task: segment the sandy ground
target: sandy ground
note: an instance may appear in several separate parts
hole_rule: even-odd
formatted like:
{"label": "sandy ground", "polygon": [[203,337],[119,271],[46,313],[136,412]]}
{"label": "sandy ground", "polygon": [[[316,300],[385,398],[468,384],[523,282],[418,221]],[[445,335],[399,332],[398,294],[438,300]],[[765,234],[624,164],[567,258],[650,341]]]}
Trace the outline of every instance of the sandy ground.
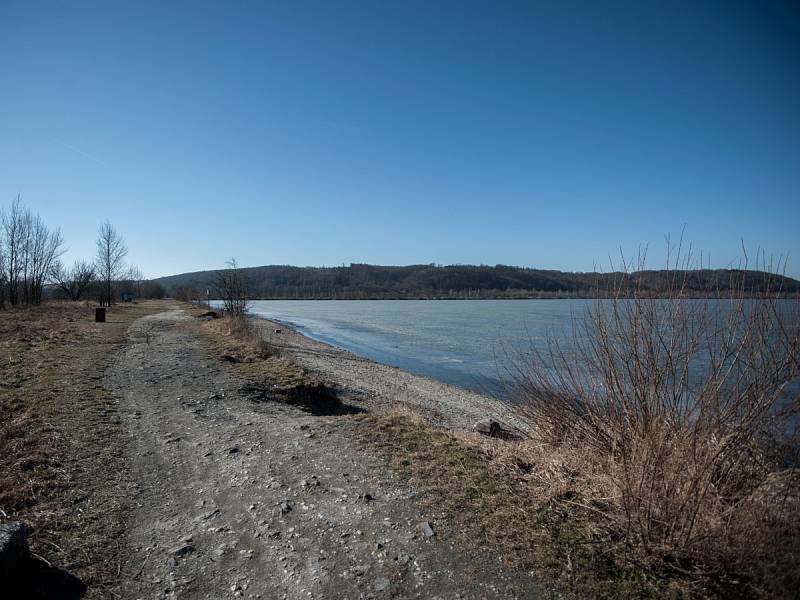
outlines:
{"label": "sandy ground", "polygon": [[432,424],[453,429],[470,429],[479,419],[492,418],[521,430],[526,428],[525,424],[515,418],[506,405],[493,398],[430,378],[411,373],[357,356],[348,351],[312,339],[283,324],[264,320],[263,334],[270,344],[289,354],[300,364],[319,377],[327,384],[357,403],[372,407],[377,403],[387,405],[408,405],[420,413],[425,414]]}
{"label": "sandy ground", "polygon": [[[422,511],[416,491],[399,479],[380,459],[352,441],[350,416],[316,416],[277,402],[253,402],[244,383],[231,374],[186,325],[188,316],[177,305],[168,311],[139,319],[130,329],[129,341],[107,373],[105,383],[119,398],[119,413],[128,436],[127,448],[133,484],[125,553],[118,592],[121,598],[509,598],[534,597],[534,586],[528,574],[506,573],[495,559],[449,541],[456,538],[443,516]],[[458,428],[490,413],[483,397],[371,363],[282,330],[280,343],[307,366],[368,402],[407,402],[430,407],[440,421]]]}

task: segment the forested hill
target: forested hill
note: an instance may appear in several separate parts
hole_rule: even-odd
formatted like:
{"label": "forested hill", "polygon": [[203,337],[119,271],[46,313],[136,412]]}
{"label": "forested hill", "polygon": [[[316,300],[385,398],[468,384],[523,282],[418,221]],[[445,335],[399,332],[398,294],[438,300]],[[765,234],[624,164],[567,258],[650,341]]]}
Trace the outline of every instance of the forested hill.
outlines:
{"label": "forested hill", "polygon": [[[384,266],[351,263],[351,266],[331,267],[263,266],[240,269],[251,299],[360,299],[586,297],[605,296],[622,286],[629,290],[638,289],[646,294],[661,295],[676,279],[685,282],[685,288],[692,296],[728,295],[742,286],[748,294],[767,288],[788,295],[800,295],[800,281],[785,277],[757,271],[725,270],[661,271],[640,271],[626,275],[619,273],[576,273],[506,266],[434,265]],[[201,271],[164,277],[154,280],[163,285],[170,295],[185,297],[204,297],[207,288],[214,297],[216,271]]]}

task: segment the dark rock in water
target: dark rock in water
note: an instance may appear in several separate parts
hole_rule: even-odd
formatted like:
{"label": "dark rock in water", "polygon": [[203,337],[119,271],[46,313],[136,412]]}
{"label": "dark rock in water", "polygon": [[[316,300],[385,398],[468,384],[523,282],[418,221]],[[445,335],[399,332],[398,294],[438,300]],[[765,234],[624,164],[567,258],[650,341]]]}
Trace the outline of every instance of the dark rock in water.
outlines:
{"label": "dark rock in water", "polygon": [[516,431],[505,425],[493,419],[488,418],[477,422],[474,426],[473,429],[477,432],[490,437],[511,440],[517,440],[522,438],[521,432]]}
{"label": "dark rock in water", "polygon": [[29,556],[25,525],[20,522],[7,522],[0,524],[0,581],[8,581],[26,561]]}

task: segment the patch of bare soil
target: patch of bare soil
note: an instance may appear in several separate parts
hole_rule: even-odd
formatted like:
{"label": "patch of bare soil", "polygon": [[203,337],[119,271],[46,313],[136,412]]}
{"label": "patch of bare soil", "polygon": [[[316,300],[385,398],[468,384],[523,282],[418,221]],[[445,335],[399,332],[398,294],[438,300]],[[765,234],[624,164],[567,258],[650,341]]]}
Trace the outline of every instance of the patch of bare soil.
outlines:
{"label": "patch of bare soil", "polygon": [[[140,319],[131,328],[129,342],[107,374],[107,384],[119,397],[120,416],[128,432],[126,451],[132,470],[132,503],[118,595],[124,598],[521,598],[539,596],[531,574],[457,535],[449,513],[424,501],[417,489],[391,468],[384,455],[359,442],[353,426],[370,427],[364,414],[337,414],[287,402],[281,379],[240,371],[241,362],[223,361],[198,333],[197,323],[178,308]],[[326,403],[310,388],[307,402]],[[342,401],[333,394],[330,402]]]}
{"label": "patch of bare soil", "polygon": [[108,323],[94,324],[94,308],[81,303],[53,302],[40,307],[0,312],[0,519],[19,520],[27,523],[30,547],[35,556],[28,573],[20,573],[10,587],[4,582],[3,592],[19,598],[89,597],[107,598],[119,572],[119,540],[124,531],[123,504],[128,489],[120,423],[115,404],[102,383],[103,374],[113,358],[113,350],[124,341],[130,322],[163,306],[157,302],[113,306],[109,311]]}

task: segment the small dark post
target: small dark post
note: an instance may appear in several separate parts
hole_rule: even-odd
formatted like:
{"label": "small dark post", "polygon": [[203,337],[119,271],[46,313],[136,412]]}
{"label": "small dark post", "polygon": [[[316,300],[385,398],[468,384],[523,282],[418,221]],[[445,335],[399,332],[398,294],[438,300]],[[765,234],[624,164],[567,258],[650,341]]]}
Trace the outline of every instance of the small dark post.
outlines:
{"label": "small dark post", "polygon": [[99,323],[105,322],[106,320],[106,307],[96,307],[95,314],[95,321]]}

